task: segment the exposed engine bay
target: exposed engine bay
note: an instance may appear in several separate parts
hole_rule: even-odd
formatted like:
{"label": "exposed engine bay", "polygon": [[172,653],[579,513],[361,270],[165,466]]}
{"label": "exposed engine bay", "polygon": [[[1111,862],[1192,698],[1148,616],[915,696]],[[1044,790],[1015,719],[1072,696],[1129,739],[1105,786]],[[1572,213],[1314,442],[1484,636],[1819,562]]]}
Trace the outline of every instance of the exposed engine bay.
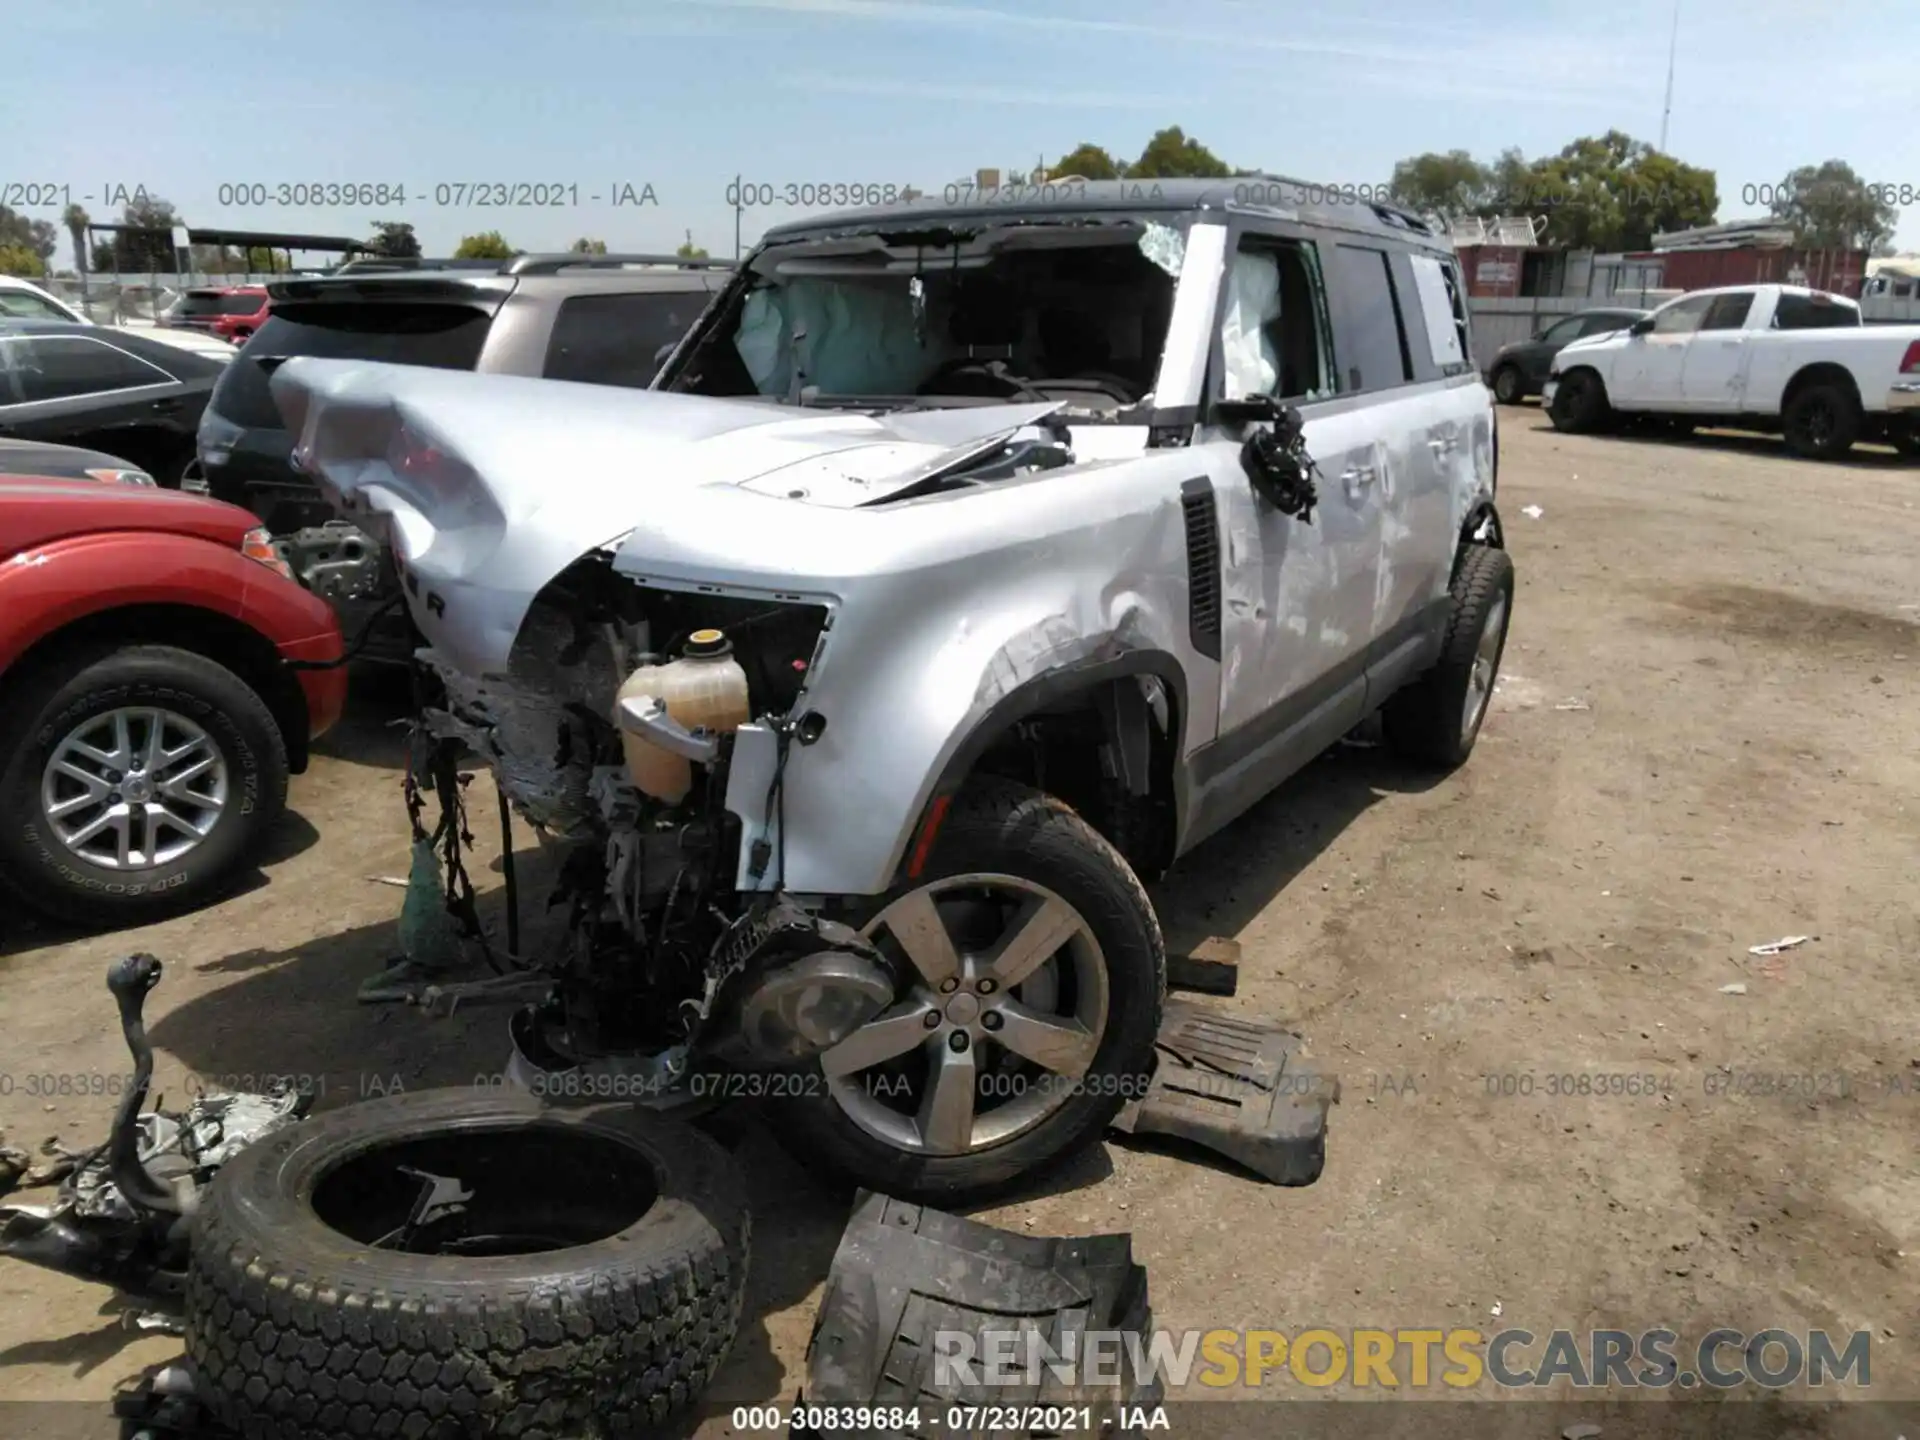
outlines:
{"label": "exposed engine bay", "polygon": [[775,816],[787,749],[817,740],[825,721],[803,708],[807,674],[824,644],[829,618],[825,607],[656,589],[620,577],[601,551],[581,559],[540,592],[514,645],[504,679],[476,681],[427,648],[420,656],[439,684],[418,721],[437,742],[460,745],[490,763],[504,799],[558,852],[557,883],[546,904],[565,915],[565,940],[538,956],[516,957],[552,979],[551,990],[513,1023],[517,1062],[539,1073],[610,1067],[655,1078],[663,1092],[700,1061],[748,1068],[781,1066],[812,1059],[887,1006],[895,990],[889,962],[850,928],[779,893],[778,835],[751,840],[745,869],[763,889],[740,888],[743,822],[727,805],[732,762],[744,728],[774,755],[760,813]]}

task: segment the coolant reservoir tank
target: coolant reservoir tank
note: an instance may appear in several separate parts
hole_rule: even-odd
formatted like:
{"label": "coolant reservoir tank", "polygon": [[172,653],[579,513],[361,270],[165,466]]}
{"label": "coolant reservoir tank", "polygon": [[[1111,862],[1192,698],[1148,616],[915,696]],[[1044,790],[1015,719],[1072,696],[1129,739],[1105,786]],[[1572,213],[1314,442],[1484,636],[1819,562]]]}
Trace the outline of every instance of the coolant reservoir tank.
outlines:
{"label": "coolant reservoir tank", "polygon": [[[679,658],[663,664],[638,667],[623,683],[616,698],[614,720],[619,727],[619,702],[635,697],[650,697],[663,702],[670,717],[685,729],[724,733],[733,731],[752,718],[746,676],[722,630],[702,628],[689,637]],[[656,745],[645,737],[622,730],[626,762],[636,789],[665,803],[676,803],[685,797],[692,785],[692,761]]]}

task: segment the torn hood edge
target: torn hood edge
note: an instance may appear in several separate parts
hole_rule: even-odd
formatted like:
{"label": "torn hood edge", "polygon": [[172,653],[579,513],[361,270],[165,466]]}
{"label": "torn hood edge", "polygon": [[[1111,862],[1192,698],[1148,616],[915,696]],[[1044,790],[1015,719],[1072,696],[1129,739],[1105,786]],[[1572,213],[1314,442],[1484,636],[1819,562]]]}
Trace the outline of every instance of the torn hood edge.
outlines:
{"label": "torn hood edge", "polygon": [[706,486],[749,487],[768,504],[801,504],[751,484],[791,467],[819,468],[844,454],[851,468],[876,449],[895,451],[900,469],[859,476],[860,503],[872,504],[974,457],[1064,406],[1060,401],[881,414],[809,410],[769,403],[302,356],[277,367],[269,386],[293,440],[292,465],[314,480],[335,510],[391,546],[407,581],[407,604],[427,641],[471,675],[501,674],[533,599],[553,578],[587,553],[616,546],[642,521],[670,526],[676,498]]}

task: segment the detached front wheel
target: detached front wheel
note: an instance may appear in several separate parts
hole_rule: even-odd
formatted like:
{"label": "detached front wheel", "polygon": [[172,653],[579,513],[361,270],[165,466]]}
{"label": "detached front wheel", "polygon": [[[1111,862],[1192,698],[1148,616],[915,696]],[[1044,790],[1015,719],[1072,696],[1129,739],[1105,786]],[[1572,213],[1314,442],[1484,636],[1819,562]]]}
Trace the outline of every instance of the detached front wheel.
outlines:
{"label": "detached front wheel", "polygon": [[821,1058],[819,1091],[791,1102],[782,1131],[799,1154],[866,1188],[908,1199],[953,1206],[983,1199],[1057,1166],[1094,1143],[1121,1107],[1147,1087],[1164,1000],[1166,960],[1158,919],[1140,882],[1114,847],[1061,801],[1008,781],[984,779],[969,784],[945,821],[926,871],[873,906],[861,928],[894,966],[899,982],[894,1005]]}
{"label": "detached front wheel", "polygon": [[185,1342],[217,1419],[249,1440],[319,1440],[381,1436],[638,1437],[690,1405],[705,1389],[734,1340],[741,1312],[750,1235],[744,1185],[729,1155],[698,1130],[629,1105],[562,1111],[513,1092],[466,1089],[417,1093],[346,1106],[254,1143],[225,1165],[204,1194],[193,1224]]}

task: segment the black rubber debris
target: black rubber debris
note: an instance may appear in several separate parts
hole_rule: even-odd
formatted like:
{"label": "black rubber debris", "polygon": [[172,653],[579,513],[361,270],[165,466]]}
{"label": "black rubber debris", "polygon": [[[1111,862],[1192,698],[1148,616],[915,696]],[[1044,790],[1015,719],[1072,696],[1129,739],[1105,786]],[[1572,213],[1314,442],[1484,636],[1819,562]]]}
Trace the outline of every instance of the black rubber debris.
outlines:
{"label": "black rubber debris", "polygon": [[[918,1426],[833,1431],[836,1438],[1005,1436],[1038,1437],[1084,1433],[1089,1409],[1093,1431],[1112,1436],[1144,1432],[1127,1426],[1129,1412],[1161,1403],[1163,1386],[1141,1361],[1151,1320],[1145,1270],[1133,1260],[1130,1234],[1044,1238],[1020,1234],[862,1191],[836,1253],[809,1348],[807,1379],[800,1407],[880,1409],[919,1419]],[[1105,1335],[1106,1357],[1075,1372],[1067,1357],[1084,1354],[1074,1336]],[[1040,1406],[1042,1424],[1018,1429],[993,1428],[1011,1412]],[[992,1358],[1024,1366],[1036,1357],[1038,1365],[1011,1384]],[[792,1440],[824,1440],[825,1432],[795,1425]],[[1059,1409],[1057,1428],[1045,1426],[1047,1408]],[[976,1356],[971,1372],[955,1361]],[[1142,1337],[1137,1348],[1124,1344],[1128,1335]]]}
{"label": "black rubber debris", "polygon": [[1202,942],[1186,955],[1168,957],[1167,973],[1168,988],[1230,997],[1236,993],[1241,949],[1238,941],[1229,938],[1213,937]]}
{"label": "black rubber debris", "polygon": [[1238,1017],[1195,1002],[1169,999],[1157,1043],[1157,1065],[1146,1095],[1127,1104],[1111,1127],[1131,1136],[1168,1136],[1203,1146],[1280,1185],[1311,1184],[1323,1172],[1329,1108],[1339,1099],[1338,1081],[1308,1068],[1301,1056],[1302,1038],[1278,1026]]}

